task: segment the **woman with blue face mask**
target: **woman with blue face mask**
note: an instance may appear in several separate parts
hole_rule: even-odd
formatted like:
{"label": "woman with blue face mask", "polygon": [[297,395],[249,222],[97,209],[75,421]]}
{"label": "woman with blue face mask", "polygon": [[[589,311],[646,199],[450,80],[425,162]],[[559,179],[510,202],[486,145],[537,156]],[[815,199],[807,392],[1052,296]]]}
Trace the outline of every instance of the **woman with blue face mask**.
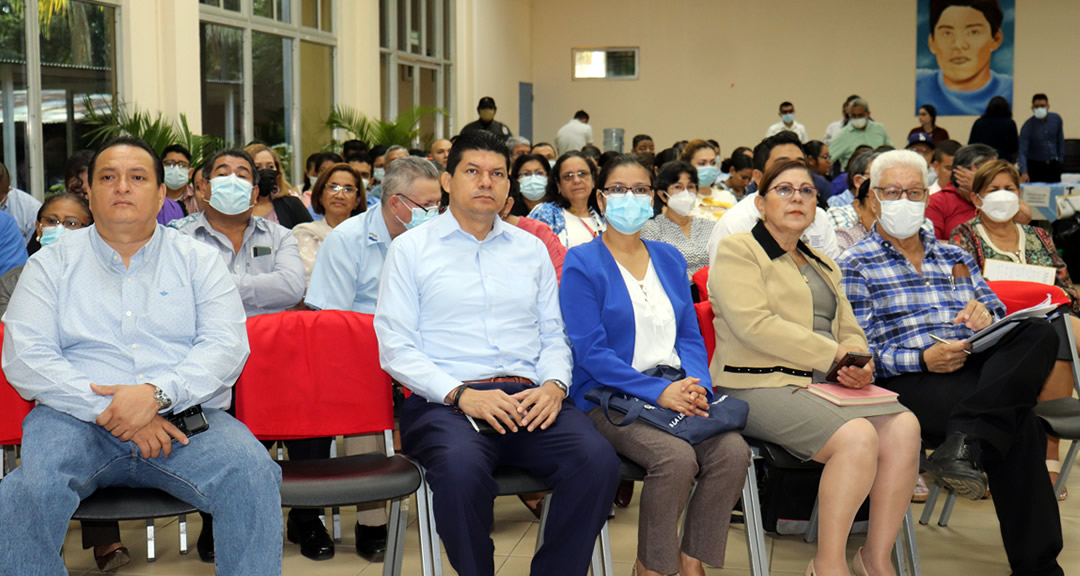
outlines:
{"label": "woman with blue face mask", "polygon": [[717,157],[717,151],[708,141],[696,139],[689,142],[683,150],[679,159],[692,165],[697,172],[698,188],[697,192],[699,201],[692,216],[709,218],[714,221],[718,220],[726,211],[737,203],[736,197],[730,192],[719,186],[720,172],[716,165]]}
{"label": "woman with blue face mask", "polygon": [[511,196],[515,200],[510,215],[519,216],[526,216],[545,199],[550,167],[547,158],[533,154],[522,154],[513,163],[510,176],[512,181],[517,182],[517,186],[511,188]]}
{"label": "woman with blue face mask", "polygon": [[[638,576],[667,574],[704,575],[703,563],[722,567],[732,507],[740,497],[748,461],[748,448],[737,431],[719,434],[694,445],[639,420],[621,428],[610,423],[601,408],[584,398],[587,391],[598,386],[614,387],[624,393],[695,418],[707,417],[712,390],[705,351],[687,281],[686,261],[676,248],[666,243],[641,240],[640,229],[653,214],[653,175],[634,155],[622,155],[607,162],[597,181],[600,207],[609,227],[594,241],[569,249],[564,264],[560,295],[562,313],[574,355],[574,384],[570,392],[576,405],[584,409],[618,453],[648,470],[640,501],[638,556],[634,570]],[[682,538],[679,528],[684,509],[686,513]]]}

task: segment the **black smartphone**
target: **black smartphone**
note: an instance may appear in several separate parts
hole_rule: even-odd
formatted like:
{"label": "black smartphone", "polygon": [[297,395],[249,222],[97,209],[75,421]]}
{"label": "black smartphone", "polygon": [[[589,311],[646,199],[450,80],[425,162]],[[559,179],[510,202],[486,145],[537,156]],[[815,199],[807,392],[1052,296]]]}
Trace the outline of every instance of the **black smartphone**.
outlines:
{"label": "black smartphone", "polygon": [[838,374],[840,369],[845,367],[852,366],[862,368],[871,360],[872,355],[868,353],[848,352],[829,372],[826,376],[825,381],[832,383],[838,383]]}
{"label": "black smartphone", "polygon": [[201,406],[195,406],[182,412],[169,415],[165,418],[189,438],[207,430],[209,425]]}

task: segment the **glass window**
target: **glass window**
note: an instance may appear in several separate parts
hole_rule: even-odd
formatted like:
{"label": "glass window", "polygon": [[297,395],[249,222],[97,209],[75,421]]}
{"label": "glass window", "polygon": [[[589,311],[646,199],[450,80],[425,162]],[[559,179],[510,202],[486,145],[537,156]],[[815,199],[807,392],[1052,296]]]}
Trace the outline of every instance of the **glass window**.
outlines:
{"label": "glass window", "polygon": [[243,145],[243,32],[239,29],[214,24],[202,23],[200,27],[203,132],[220,138],[230,145]]}
{"label": "glass window", "polygon": [[609,48],[607,49],[573,49],[573,56],[574,64],[573,79],[636,79],[638,74],[638,48]]}
{"label": "glass window", "polygon": [[319,151],[331,141],[332,133],[325,123],[334,105],[333,89],[334,91],[333,74],[334,59],[332,47],[308,42],[301,42],[300,46],[301,94],[300,98],[301,136],[300,140],[302,149],[297,151],[296,158],[305,158],[309,155]]}
{"label": "glass window", "polygon": [[[437,107],[437,80],[438,72],[436,68],[420,68],[419,105],[426,107]],[[435,115],[428,115],[423,117],[420,123],[421,145],[424,150],[430,150],[434,140],[436,123],[441,119]]]}
{"label": "glass window", "polygon": [[333,23],[332,0],[321,0],[320,19],[320,29],[326,32],[331,32],[333,29]]}
{"label": "glass window", "polygon": [[116,8],[75,0],[69,0],[66,5],[42,6],[42,23],[40,40],[42,93],[42,138],[44,154],[44,177],[46,189],[63,184],[64,170],[67,158],[74,152],[87,146],[84,137],[89,128],[84,120],[88,101],[96,110],[104,112],[111,108],[117,96],[115,45]]}
{"label": "glass window", "polygon": [[318,10],[317,3],[318,0],[302,0],[301,9],[301,26],[313,28],[317,27]]}
{"label": "glass window", "polygon": [[387,8],[387,4],[388,0],[380,0],[379,6],[380,10],[379,19],[380,24],[379,29],[380,41],[379,45],[383,48],[389,48],[388,32],[389,24],[389,12]]}
{"label": "glass window", "polygon": [[238,12],[242,11],[241,10],[241,0],[223,0],[223,8],[227,10]]}
{"label": "glass window", "polygon": [[292,39],[259,32],[252,32],[252,66],[254,138],[272,146],[286,143],[290,143],[292,103],[291,91],[292,79]]}
{"label": "glass window", "polygon": [[275,0],[275,11],[276,9],[275,19],[284,23],[288,23],[291,22],[291,0]]}
{"label": "glass window", "polygon": [[[451,56],[452,52],[450,39],[453,28],[452,0],[380,0],[381,80],[382,92],[381,96],[383,121],[393,121],[401,114],[418,106],[450,108],[452,87]],[[419,143],[427,147],[435,138],[450,134],[452,122],[448,115],[439,114],[421,118]]]}
{"label": "glass window", "polygon": [[0,44],[0,128],[3,144],[0,159],[7,169],[12,187],[28,190],[28,143],[25,136],[26,124],[28,117],[25,54],[24,12],[22,4],[16,0],[0,0],[0,34],[5,39]]}
{"label": "glass window", "polygon": [[273,0],[253,0],[253,13],[254,15],[272,19],[274,16],[274,9]]}

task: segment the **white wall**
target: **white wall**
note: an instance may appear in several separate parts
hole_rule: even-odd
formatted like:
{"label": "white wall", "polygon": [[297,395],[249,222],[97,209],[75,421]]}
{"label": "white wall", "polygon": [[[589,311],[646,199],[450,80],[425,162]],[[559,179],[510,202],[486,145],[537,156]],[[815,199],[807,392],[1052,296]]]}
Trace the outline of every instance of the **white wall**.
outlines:
{"label": "white wall", "polygon": [[121,6],[122,27],[118,36],[121,75],[121,94],[124,101],[150,111],[160,110],[169,118],[177,119],[180,113],[186,114],[190,126],[195,133],[201,130],[201,113],[198,0],[125,0]]}
{"label": "white wall", "polygon": [[531,0],[456,0],[456,35],[454,64],[456,77],[454,114],[456,131],[469,122],[477,119],[476,106],[481,97],[490,96],[497,102],[496,119],[506,124],[515,135],[519,135],[519,82],[532,82],[532,28],[530,21],[533,13]]}

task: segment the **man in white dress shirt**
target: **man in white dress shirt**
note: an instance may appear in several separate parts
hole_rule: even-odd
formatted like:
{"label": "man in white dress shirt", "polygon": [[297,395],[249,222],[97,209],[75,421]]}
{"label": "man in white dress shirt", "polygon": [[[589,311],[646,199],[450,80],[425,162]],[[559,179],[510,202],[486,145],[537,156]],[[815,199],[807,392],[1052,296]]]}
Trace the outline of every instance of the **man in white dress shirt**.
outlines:
{"label": "man in white dress shirt", "polygon": [[583,110],[578,110],[570,121],[558,130],[555,141],[556,146],[560,155],[573,150],[580,150],[588,144],[593,143],[593,130],[589,123],[589,115]]}

